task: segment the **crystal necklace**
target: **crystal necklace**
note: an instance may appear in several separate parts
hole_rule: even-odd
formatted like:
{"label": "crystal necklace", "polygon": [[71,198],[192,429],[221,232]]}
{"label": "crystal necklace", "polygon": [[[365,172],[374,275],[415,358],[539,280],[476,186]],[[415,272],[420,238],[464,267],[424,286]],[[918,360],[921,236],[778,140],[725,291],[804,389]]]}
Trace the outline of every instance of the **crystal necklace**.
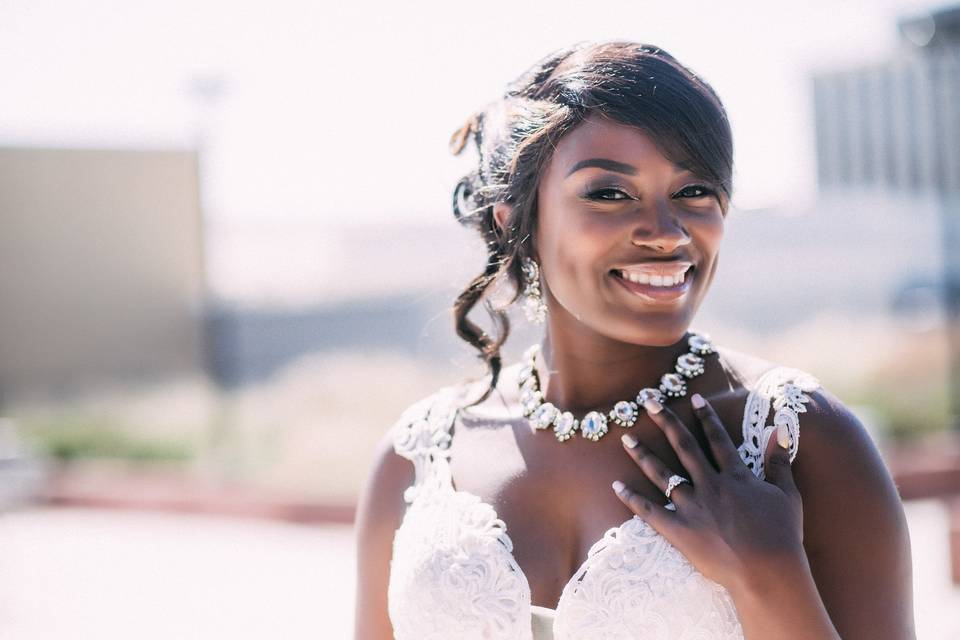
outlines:
{"label": "crystal necklace", "polygon": [[537,343],[526,350],[518,379],[521,403],[524,415],[534,429],[545,429],[552,426],[557,439],[562,442],[570,439],[579,428],[583,437],[597,442],[608,430],[608,422],[627,428],[633,426],[639,416],[640,408],[649,397],[663,403],[665,398],[685,396],[687,389],[686,381],[704,373],[704,356],[715,351],[707,333],[691,332],[688,341],[689,351],[677,357],[675,372],[668,372],[662,376],[658,387],[647,387],[640,390],[634,400],[620,400],[607,414],[597,411],[591,411],[578,420],[568,411],[563,411],[550,402],[544,402],[535,365],[535,358],[541,348]]}

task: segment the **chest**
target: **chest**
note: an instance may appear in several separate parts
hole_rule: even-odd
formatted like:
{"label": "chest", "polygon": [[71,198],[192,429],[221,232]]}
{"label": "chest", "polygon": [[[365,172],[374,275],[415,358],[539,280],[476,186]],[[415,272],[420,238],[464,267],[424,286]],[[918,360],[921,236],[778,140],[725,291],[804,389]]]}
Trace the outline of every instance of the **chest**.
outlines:
{"label": "chest", "polygon": [[[388,591],[388,609],[397,640],[439,640],[453,637],[469,639],[535,640],[544,637],[535,622],[546,612],[534,606],[553,610],[546,622],[550,637],[560,640],[599,637],[614,639],[641,638],[668,640],[693,637],[714,640],[743,640],[734,604],[724,588],[701,575],[679,551],[641,519],[631,515],[596,538],[579,567],[558,569],[565,542],[564,534],[556,535],[548,527],[539,539],[526,528],[520,541],[535,552],[517,555],[502,515],[476,495],[444,484],[450,469],[443,458],[434,468],[437,476],[426,476],[395,535]],[[532,522],[532,515],[517,513],[516,522]],[[578,539],[569,548],[580,548]]]}
{"label": "chest", "polygon": [[[458,491],[468,492],[492,507],[503,522],[512,542],[512,556],[524,573],[530,588],[531,604],[555,609],[565,587],[578,568],[583,566],[591,548],[610,530],[632,518],[633,514],[612,491],[611,482],[617,479],[661,504],[667,502],[662,492],[651,483],[622,447],[619,436],[629,431],[649,448],[674,471],[688,476],[660,428],[646,414],[630,429],[612,426],[610,432],[598,442],[578,439],[560,443],[548,432],[531,432],[524,420],[483,421],[481,427],[465,417],[459,424],[450,449],[449,468],[452,486]],[[732,395],[713,400],[735,444],[740,444],[740,421],[742,417],[742,399]],[[708,453],[709,447],[702,430],[690,411],[678,406],[674,410]]]}
{"label": "chest", "polygon": [[[558,443],[549,431],[532,431],[521,421],[486,414],[473,423],[468,415],[448,409],[443,397],[426,412],[418,405],[398,423],[394,435],[395,451],[414,462],[417,481],[403,493],[409,506],[394,536],[387,602],[397,640],[437,640],[449,638],[531,640],[536,605],[556,610],[548,629],[557,640],[591,637],[611,638],[743,640],[743,633],[728,591],[703,576],[675,547],[611,495],[609,483],[615,476],[647,495],[665,501],[647,482],[623,449],[616,426],[600,442]],[[816,389],[816,380],[792,369],[777,366],[762,375],[748,394],[732,391],[707,396],[747,466],[763,478],[762,453],[777,427],[766,421],[772,406],[775,410],[774,422],[788,425],[793,459],[799,434],[797,416],[807,398],[799,391]],[[672,469],[684,472],[656,424],[638,421],[630,430]],[[671,406],[711,458],[701,427],[681,401]]]}

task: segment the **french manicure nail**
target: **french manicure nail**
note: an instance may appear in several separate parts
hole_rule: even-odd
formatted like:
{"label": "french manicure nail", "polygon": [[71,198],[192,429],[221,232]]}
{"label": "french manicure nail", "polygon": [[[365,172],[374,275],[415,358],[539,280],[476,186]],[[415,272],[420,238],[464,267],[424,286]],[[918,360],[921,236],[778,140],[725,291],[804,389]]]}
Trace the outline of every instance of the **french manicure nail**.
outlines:
{"label": "french manicure nail", "polygon": [[625,488],[624,483],[619,480],[612,481],[612,487],[615,492],[619,494],[622,493]]}
{"label": "french manicure nail", "polygon": [[660,412],[663,406],[654,398],[649,398],[644,401],[644,406],[647,411],[652,414],[656,414]]}
{"label": "french manicure nail", "polygon": [[781,448],[788,449],[790,445],[790,437],[788,429],[785,424],[780,424],[777,429],[777,442]]}
{"label": "french manicure nail", "polygon": [[636,438],[628,433],[626,433],[621,436],[623,443],[625,443],[627,447],[632,448],[636,446],[638,442]]}
{"label": "french manicure nail", "polygon": [[702,396],[698,393],[694,393],[691,398],[691,403],[694,408],[697,409],[703,408],[705,406],[705,402]]}

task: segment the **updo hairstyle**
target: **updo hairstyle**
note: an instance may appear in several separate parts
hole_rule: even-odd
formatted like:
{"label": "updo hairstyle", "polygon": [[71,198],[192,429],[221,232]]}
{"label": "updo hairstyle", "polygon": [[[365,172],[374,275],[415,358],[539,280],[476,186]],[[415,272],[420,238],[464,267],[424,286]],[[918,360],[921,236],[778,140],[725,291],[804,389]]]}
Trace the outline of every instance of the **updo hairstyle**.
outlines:
{"label": "updo hairstyle", "polygon": [[[453,213],[459,222],[477,230],[486,246],[487,259],[482,273],[474,278],[459,295],[454,304],[456,334],[476,348],[491,374],[491,385],[472,405],[484,401],[496,386],[502,364],[500,350],[509,335],[510,323],[504,307],[494,306],[486,295],[495,281],[508,278],[513,294],[507,304],[515,302],[522,289],[522,258],[534,256],[537,222],[537,189],[541,174],[559,140],[593,113],[599,113],[619,123],[639,128],[652,138],[666,158],[689,170],[715,188],[725,216],[732,191],[733,150],[731,130],[725,109],[713,88],[664,50],[656,46],[624,41],[595,42],[585,41],[551,53],[510,83],[502,97],[476,112],[450,137],[450,151],[458,156],[471,140],[478,153],[477,167],[458,180],[453,192]],[[493,322],[493,337],[467,316],[481,299]],[[496,202],[509,203],[513,208],[502,233],[494,220],[493,211]]]}

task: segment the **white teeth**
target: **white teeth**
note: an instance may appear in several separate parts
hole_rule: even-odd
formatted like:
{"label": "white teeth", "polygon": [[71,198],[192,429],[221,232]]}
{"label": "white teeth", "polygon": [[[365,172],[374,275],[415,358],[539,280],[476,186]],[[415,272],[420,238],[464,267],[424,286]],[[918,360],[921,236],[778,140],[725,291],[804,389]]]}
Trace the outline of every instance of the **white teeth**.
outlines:
{"label": "white teeth", "polygon": [[670,287],[685,281],[685,271],[674,276],[668,275],[650,275],[643,273],[631,273],[626,271],[618,270],[619,275],[629,281],[641,284],[647,284],[653,286]]}

